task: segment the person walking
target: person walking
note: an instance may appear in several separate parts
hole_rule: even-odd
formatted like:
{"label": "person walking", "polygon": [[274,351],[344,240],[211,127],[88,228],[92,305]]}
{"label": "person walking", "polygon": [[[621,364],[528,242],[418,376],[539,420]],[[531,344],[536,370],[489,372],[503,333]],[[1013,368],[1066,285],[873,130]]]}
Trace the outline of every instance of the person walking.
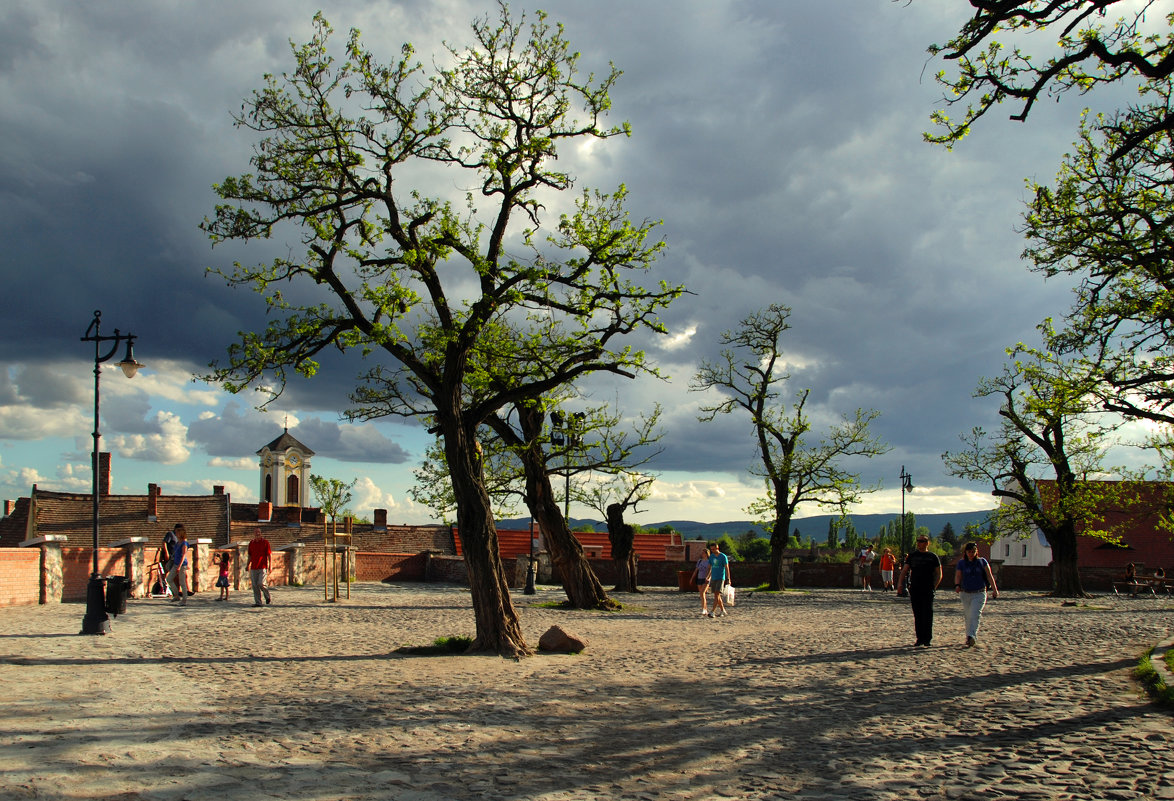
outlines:
{"label": "person walking", "polygon": [[170,588],[169,576],[171,571],[171,558],[178,540],[173,529],[169,529],[164,535],[162,543],[158,551],[158,578],[157,582],[158,592],[151,592],[168,598],[174,601],[174,594]]}
{"label": "person walking", "polygon": [[248,546],[248,568],[254,596],[254,607],[262,607],[261,599],[264,594],[265,604],[271,604],[271,596],[267,581],[267,575],[269,570],[272,550],[269,541],[262,536],[260,528],[258,528]]}
{"label": "person walking", "polygon": [[916,646],[930,647],[932,641],[933,631],[933,610],[934,594],[943,577],[943,568],[939,557],[929,550],[929,538],[924,534],[917,538],[915,551],[906,556],[897,584],[898,596],[906,589],[909,595],[915,622]]}
{"label": "person walking", "polygon": [[216,586],[222,591],[218,600],[227,601],[229,598],[229,572],[231,561],[230,553],[226,551],[220,554],[218,561],[219,568]]}
{"label": "person walking", "polygon": [[709,586],[714,593],[714,602],[713,609],[707,614],[711,618],[726,615],[722,592],[724,585],[730,581],[729,560],[726,554],[721,553],[716,542],[708,543]]}
{"label": "person walking", "polygon": [[871,591],[871,571],[873,562],[876,558],[876,554],[870,542],[861,551],[859,558],[861,573],[862,591]]}
{"label": "person walking", "polygon": [[896,560],[890,548],[885,547],[880,558],[880,570],[884,591],[893,590],[894,586],[893,582]]}
{"label": "person walking", "polygon": [[167,582],[172,593],[172,600],[177,601],[180,606],[186,606],[187,598],[190,594],[188,579],[188,555],[190,550],[185,527],[181,522],[174,526],[174,533],[176,537],[176,543],[173,547],[170,560],[171,566],[167,575]]}
{"label": "person walking", "polygon": [[993,597],[997,599],[999,594],[987,559],[978,556],[978,547],[976,542],[967,542],[964,547],[962,558],[957,561],[954,580],[956,593],[960,595],[963,606],[966,634],[966,647],[973,647],[976,643],[982,614],[987,598],[987,588],[991,590]]}
{"label": "person walking", "polygon": [[707,552],[702,554],[697,561],[693,575],[693,579],[699,591],[701,606],[701,613],[703,616],[708,615],[707,598],[708,584],[710,571],[709,562],[709,554]]}

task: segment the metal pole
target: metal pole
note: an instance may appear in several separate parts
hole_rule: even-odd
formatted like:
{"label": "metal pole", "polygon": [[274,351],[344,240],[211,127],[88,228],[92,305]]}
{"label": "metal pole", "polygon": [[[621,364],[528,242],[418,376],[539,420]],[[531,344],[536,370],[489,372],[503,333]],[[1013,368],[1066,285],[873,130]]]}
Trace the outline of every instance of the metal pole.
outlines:
{"label": "metal pole", "polygon": [[529,559],[527,567],[527,577],[525,586],[523,592],[527,595],[531,595],[536,594],[536,561],[534,555],[534,535],[535,521],[531,515],[529,530],[530,547],[529,548]]}
{"label": "metal pole", "polygon": [[95,345],[94,383],[94,428],[92,434],[93,445],[92,452],[92,578],[96,578],[99,574],[99,491],[100,447],[100,379],[99,344],[96,340]]}
{"label": "metal pole", "polygon": [[[81,341],[95,343],[94,366],[94,419],[92,465],[92,572],[87,588],[87,609],[81,634],[106,634],[110,627],[105,607],[105,589],[99,566],[99,523],[100,417],[100,365],[111,358],[122,342],[127,344],[126,356],[120,364],[127,377],[132,377],[141,365],[133,358],[133,344],[136,337],[132,334],[122,334],[115,328],[112,336],[102,336],[100,332],[101,310],[95,310],[93,318]],[[111,349],[103,356],[101,349],[103,342],[111,343]]]}
{"label": "metal pole", "polygon": [[901,545],[903,553],[907,553],[906,538],[905,494],[905,489],[903,481],[904,468],[902,466],[902,475],[901,498],[902,502],[901,509]]}
{"label": "metal pole", "polygon": [[102,360],[100,352],[101,342],[99,337],[100,313],[96,312],[92,325],[95,336],[94,393],[94,418],[92,464],[92,571],[87,585],[86,608],[81,634],[86,635],[104,635],[110,631],[109,617],[105,608],[105,587],[99,571],[99,476],[100,438],[100,364]]}
{"label": "metal pole", "polygon": [[564,512],[564,518],[566,521],[569,529],[571,526],[569,516],[569,490],[570,480],[569,453],[568,455],[564,473],[565,481]]}
{"label": "metal pole", "polygon": [[901,516],[901,546],[903,552],[907,552],[907,542],[906,535],[907,531],[905,507],[905,493],[913,491],[913,486],[911,480],[911,475],[906,472],[903,465],[900,473],[901,489],[902,509]]}

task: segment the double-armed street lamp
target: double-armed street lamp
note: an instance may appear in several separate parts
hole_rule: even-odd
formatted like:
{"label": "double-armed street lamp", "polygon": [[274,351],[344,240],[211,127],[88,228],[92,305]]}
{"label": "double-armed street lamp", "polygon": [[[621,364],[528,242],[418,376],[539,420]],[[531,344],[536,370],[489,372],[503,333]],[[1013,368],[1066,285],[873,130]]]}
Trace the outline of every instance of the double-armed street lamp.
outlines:
{"label": "double-armed street lamp", "polygon": [[900,475],[902,508],[901,515],[901,548],[903,555],[909,552],[906,534],[907,527],[905,509],[905,495],[912,492],[914,488],[911,479],[911,475],[905,472],[905,466],[902,466]]}
{"label": "double-armed street lamp", "polygon": [[584,426],[586,414],[581,411],[566,415],[559,411],[553,411],[551,415],[552,426],[551,443],[555,446],[566,446],[564,462],[565,491],[564,498],[564,517],[570,527],[569,512],[570,490],[570,453],[573,448],[578,448],[582,442],[582,433]]}
{"label": "double-armed street lamp", "polygon": [[[100,378],[101,364],[111,359],[120,345],[126,343],[125,357],[117,364],[128,378],[133,377],[142,365],[135,360],[133,353],[135,334],[123,334],[116,328],[111,335],[100,335],[101,312],[97,309],[82,341],[94,343],[94,419],[92,465],[92,571],[87,588],[87,601],[86,614],[83,620],[82,634],[101,635],[107,633],[110,627],[106,609],[104,585],[99,566],[99,506]],[[103,354],[103,343],[109,343],[109,349]]]}

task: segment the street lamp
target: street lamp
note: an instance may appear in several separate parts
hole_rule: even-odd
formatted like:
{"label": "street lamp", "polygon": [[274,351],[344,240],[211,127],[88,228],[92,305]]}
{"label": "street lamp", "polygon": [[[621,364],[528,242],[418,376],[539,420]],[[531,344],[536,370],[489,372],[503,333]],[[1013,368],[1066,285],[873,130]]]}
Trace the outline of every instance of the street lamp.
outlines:
{"label": "street lamp", "polygon": [[[121,343],[126,342],[125,356],[118,364],[127,378],[132,378],[143,365],[136,361],[133,354],[134,334],[121,334],[116,328],[112,335],[100,335],[101,310],[95,310],[93,318],[81,341],[94,343],[94,418],[92,466],[92,571],[87,587],[87,605],[81,634],[102,635],[109,631],[110,625],[106,611],[104,584],[99,569],[99,460],[100,422],[99,418],[100,398],[99,387],[101,364],[111,359]],[[109,349],[103,354],[103,343],[110,343]]]}
{"label": "street lamp", "polygon": [[532,595],[536,594],[536,559],[534,555],[535,521],[532,510],[529,528],[529,558],[527,568],[527,577],[525,586],[523,592],[527,595]]}
{"label": "street lamp", "polygon": [[902,553],[908,553],[906,534],[905,497],[906,493],[911,493],[914,488],[911,479],[911,475],[906,472],[904,466],[902,466],[900,475],[902,508],[901,515],[901,545]]}
{"label": "street lamp", "polygon": [[553,446],[567,446],[564,455],[564,475],[565,483],[564,506],[564,516],[570,528],[569,512],[570,490],[570,453],[573,448],[578,448],[582,442],[582,432],[584,427],[586,415],[582,411],[566,415],[559,411],[551,412],[552,428],[551,442]]}

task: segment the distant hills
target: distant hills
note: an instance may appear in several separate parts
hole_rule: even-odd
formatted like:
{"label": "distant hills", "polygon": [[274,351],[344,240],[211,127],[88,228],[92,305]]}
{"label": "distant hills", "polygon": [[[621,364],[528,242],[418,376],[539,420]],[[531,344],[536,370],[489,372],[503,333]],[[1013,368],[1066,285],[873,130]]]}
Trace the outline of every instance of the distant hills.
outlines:
{"label": "distant hills", "polygon": [[[685,539],[719,539],[724,533],[734,537],[753,529],[761,536],[767,536],[763,530],[748,520],[711,523],[682,520],[670,520],[656,523],[640,523],[645,529],[655,530],[668,525],[682,534]],[[956,513],[916,514],[917,526],[926,526],[935,537],[949,522],[960,537],[967,524],[985,525],[990,510]],[[800,540],[810,537],[817,542],[826,541],[829,520],[836,519],[837,515],[819,515],[791,520],[791,531],[799,530]],[[850,515],[849,518],[860,535],[875,536],[884,525],[900,518],[900,513]],[[498,526],[503,529],[527,529],[530,524],[530,517],[498,521]],[[571,518],[572,528],[589,523],[598,531],[606,531],[605,521],[578,518]]]}

